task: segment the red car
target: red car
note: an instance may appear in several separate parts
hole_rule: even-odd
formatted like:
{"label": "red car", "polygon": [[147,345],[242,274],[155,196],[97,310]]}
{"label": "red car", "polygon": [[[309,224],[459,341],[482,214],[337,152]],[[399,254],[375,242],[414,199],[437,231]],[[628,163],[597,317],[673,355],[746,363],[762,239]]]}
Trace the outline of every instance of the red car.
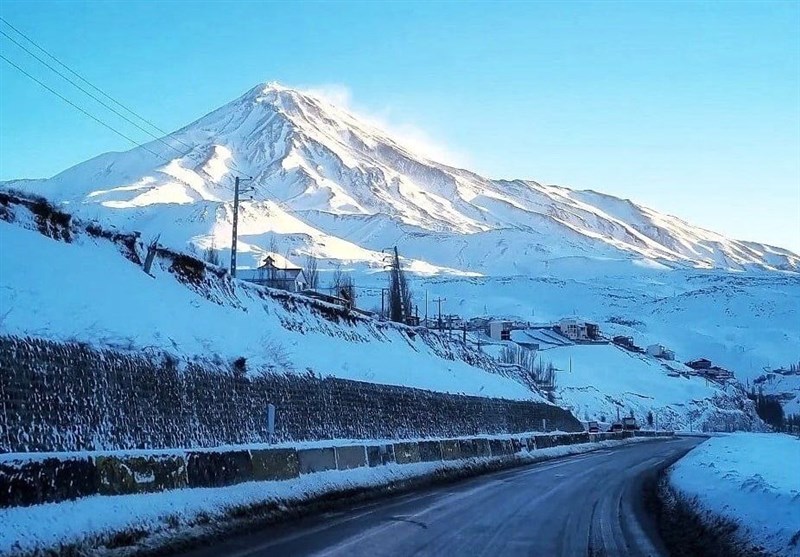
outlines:
{"label": "red car", "polygon": [[623,424],[619,422],[617,422],[612,424],[608,430],[610,432],[620,432],[624,430]]}

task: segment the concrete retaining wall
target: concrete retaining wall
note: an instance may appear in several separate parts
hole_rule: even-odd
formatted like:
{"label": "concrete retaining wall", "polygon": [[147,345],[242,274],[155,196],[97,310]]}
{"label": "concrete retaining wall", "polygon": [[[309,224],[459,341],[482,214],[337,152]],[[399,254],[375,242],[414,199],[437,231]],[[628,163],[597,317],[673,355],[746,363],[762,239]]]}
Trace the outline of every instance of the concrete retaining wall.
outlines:
{"label": "concrete retaining wall", "polygon": [[[28,454],[0,462],[0,507],[23,506],[74,499],[91,495],[118,495],[162,491],[186,487],[220,487],[250,481],[287,480],[306,474],[396,463],[436,462],[474,458],[514,458],[518,453],[556,446],[626,438],[631,436],[627,432],[592,434],[525,435],[501,439],[473,438],[407,441],[376,445],[346,445],[315,448],[273,448],[189,451],[168,454],[120,455],[90,455],[79,458],[67,454],[56,457],[39,459]],[[669,432],[636,432],[636,436],[652,437],[673,434]]]}
{"label": "concrete retaining wall", "polygon": [[336,452],[334,447],[323,448],[303,449],[297,451],[300,468],[300,474],[307,474],[337,469],[336,458]]}

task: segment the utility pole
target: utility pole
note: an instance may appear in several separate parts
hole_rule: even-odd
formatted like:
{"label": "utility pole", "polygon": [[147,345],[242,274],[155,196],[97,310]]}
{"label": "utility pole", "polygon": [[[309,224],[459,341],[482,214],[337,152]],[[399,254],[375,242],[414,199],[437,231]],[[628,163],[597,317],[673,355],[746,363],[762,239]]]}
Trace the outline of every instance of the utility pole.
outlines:
{"label": "utility pole", "polygon": [[[235,278],[236,276],[236,270],[237,264],[236,260],[237,256],[238,221],[239,198],[240,190],[240,178],[235,176],[234,197],[232,229],[231,256],[230,272],[231,276]],[[253,188],[248,188],[248,192]]]}
{"label": "utility pole", "polygon": [[407,324],[408,318],[406,314],[408,308],[405,307],[405,299],[404,297],[405,293],[400,284],[401,276],[401,269],[399,259],[398,249],[396,245],[393,247],[394,253],[394,270],[396,278],[394,282],[395,293],[397,301],[400,306],[400,322]]}
{"label": "utility pole", "polygon": [[236,260],[238,221],[239,191],[239,186],[240,178],[235,176],[234,201],[233,211],[232,232],[231,255],[230,272],[232,277],[236,278],[236,267],[237,265]]}
{"label": "utility pole", "polygon": [[447,300],[440,297],[431,301],[438,304],[438,323],[437,321],[438,329],[441,331],[443,327],[442,316],[442,302]]}

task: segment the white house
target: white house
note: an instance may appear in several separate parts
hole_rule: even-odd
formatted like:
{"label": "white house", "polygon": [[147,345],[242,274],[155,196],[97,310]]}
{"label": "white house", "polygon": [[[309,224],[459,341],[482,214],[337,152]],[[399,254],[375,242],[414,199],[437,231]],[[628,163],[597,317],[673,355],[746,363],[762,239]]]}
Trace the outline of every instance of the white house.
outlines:
{"label": "white house", "polygon": [[649,355],[666,360],[675,360],[675,353],[671,350],[660,344],[653,344],[648,346],[646,351]]}
{"label": "white house", "polygon": [[264,286],[298,293],[307,287],[307,281],[302,268],[292,263],[287,259],[277,254],[268,253],[261,266],[256,269],[237,269],[237,277],[243,280]]}
{"label": "white house", "polygon": [[510,340],[510,334],[512,327],[511,321],[491,321],[489,324],[489,337],[495,340]]}
{"label": "white house", "polygon": [[556,328],[562,335],[574,341],[586,341],[597,340],[600,338],[599,333],[599,325],[572,318],[560,320]]}

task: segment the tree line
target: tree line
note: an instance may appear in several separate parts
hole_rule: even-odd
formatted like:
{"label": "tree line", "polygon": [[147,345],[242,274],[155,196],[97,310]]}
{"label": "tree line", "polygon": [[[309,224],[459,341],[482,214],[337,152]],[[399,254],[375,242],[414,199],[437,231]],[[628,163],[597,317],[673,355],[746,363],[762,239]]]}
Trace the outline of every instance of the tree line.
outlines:
{"label": "tree line", "polygon": [[761,388],[757,393],[753,387],[748,394],[748,398],[755,402],[756,412],[761,419],[778,431],[793,431],[792,426],[800,426],[800,416],[796,415],[785,416],[783,408],[778,397],[774,395],[765,395]]}

